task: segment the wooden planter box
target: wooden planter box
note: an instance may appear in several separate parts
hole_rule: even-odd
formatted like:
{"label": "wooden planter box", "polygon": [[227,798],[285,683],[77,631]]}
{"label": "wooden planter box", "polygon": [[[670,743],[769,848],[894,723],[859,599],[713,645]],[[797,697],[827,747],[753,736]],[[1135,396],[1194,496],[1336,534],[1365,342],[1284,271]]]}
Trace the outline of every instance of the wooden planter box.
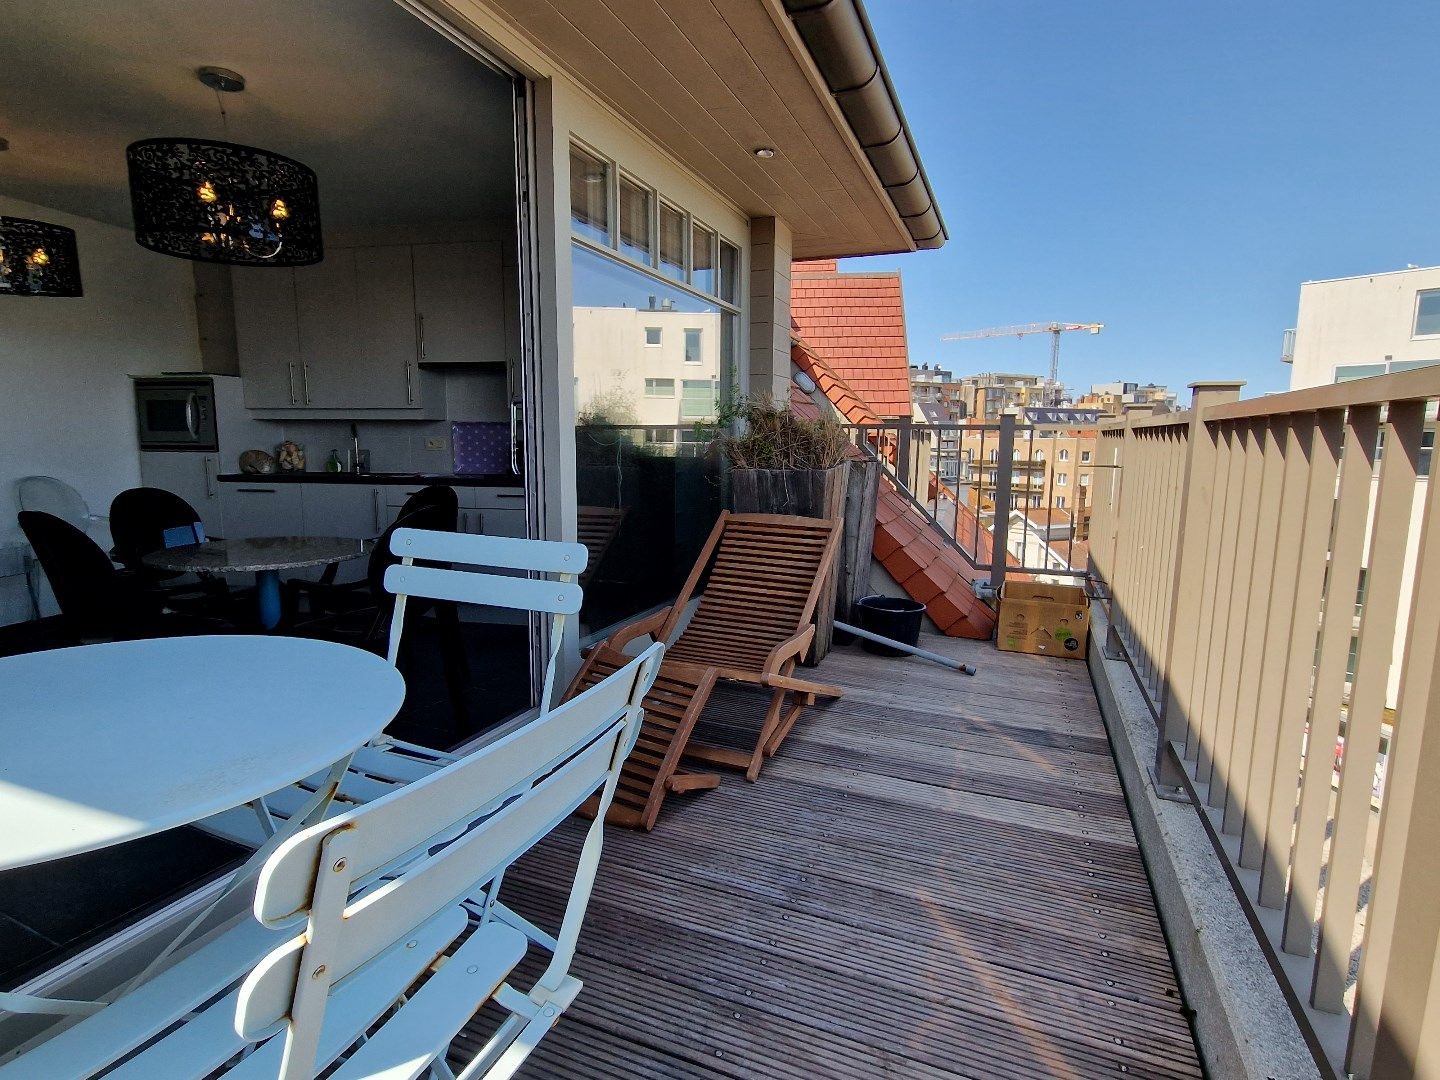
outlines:
{"label": "wooden planter box", "polygon": [[[847,488],[848,465],[842,464],[826,470],[768,470],[734,469],[730,474],[733,507],[736,513],[768,513],[840,520],[844,517]],[[813,665],[823,659],[830,647],[835,616],[838,558],[822,589],[816,609],[816,633],[813,650],[805,663]]]}

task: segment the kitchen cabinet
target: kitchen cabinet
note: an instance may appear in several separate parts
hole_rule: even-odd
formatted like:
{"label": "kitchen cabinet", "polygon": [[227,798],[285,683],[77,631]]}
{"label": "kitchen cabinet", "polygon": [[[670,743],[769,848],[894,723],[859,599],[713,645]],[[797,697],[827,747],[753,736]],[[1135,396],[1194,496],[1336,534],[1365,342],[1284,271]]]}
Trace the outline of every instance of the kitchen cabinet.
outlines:
{"label": "kitchen cabinet", "polygon": [[[419,370],[421,320],[416,310],[413,250],[410,244],[331,249],[320,264],[292,269],[237,269],[234,297],[240,367],[246,384],[246,406],[286,417],[301,412],[316,416],[348,418],[354,412],[399,418],[443,416],[443,387],[439,376]],[[430,323],[443,353],[454,353],[461,337],[476,331],[473,317],[457,330],[453,305],[439,304]],[[433,283],[439,271],[427,261],[427,281]],[[476,258],[467,255],[465,264],[478,274]]]}
{"label": "kitchen cabinet", "polygon": [[337,536],[358,539],[371,539],[379,536],[387,524],[384,501],[384,488],[380,486],[318,483],[303,485],[302,505],[304,534],[308,536]]}
{"label": "kitchen cabinet", "polygon": [[216,479],[219,469],[219,455],[188,452],[142,452],[140,466],[141,481],[144,486],[165,489],[185,499],[199,514],[207,537],[222,537],[226,536],[220,494],[221,486]]}
{"label": "kitchen cabinet", "polygon": [[321,263],[295,270],[305,406],[321,409],[407,409],[417,407],[416,368],[418,345],[410,248],[406,245],[336,250]]}
{"label": "kitchen cabinet", "polygon": [[528,534],[524,490],[518,488],[464,487],[457,489],[461,502],[460,531],[483,535],[523,538]]}
{"label": "kitchen cabinet", "polygon": [[256,483],[220,483],[220,498],[227,538],[240,539],[261,536],[293,536],[302,534],[302,494],[300,485],[289,483],[266,485],[258,477]]}
{"label": "kitchen cabinet", "polygon": [[462,530],[480,535],[525,538],[527,534],[527,524],[525,510],[485,508],[484,509],[462,510]]}
{"label": "kitchen cabinet", "polygon": [[295,272],[288,268],[255,268],[233,267],[231,276],[236,342],[242,375],[245,407],[253,409],[286,408],[303,405],[302,366]]}
{"label": "kitchen cabinet", "polygon": [[419,343],[419,363],[426,365],[505,363],[507,358],[507,324],[506,311],[506,293],[499,241],[417,245],[412,250],[415,310]]}

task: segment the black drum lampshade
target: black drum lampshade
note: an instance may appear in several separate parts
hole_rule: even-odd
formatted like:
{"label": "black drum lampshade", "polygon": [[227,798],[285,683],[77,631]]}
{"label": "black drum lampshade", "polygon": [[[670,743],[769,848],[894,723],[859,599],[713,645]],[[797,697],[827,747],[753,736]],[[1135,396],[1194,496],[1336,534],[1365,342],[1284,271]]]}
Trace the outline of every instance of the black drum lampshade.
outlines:
{"label": "black drum lampshade", "polygon": [[126,150],[136,242],[159,253],[192,260],[254,266],[302,266],[319,262],[323,257],[317,178],[313,170],[288,157],[245,145],[196,139],[154,138],[132,143]]}
{"label": "black drum lampshade", "polygon": [[0,295],[23,296],[78,297],[83,296],[75,232],[69,228],[38,220],[0,216]]}

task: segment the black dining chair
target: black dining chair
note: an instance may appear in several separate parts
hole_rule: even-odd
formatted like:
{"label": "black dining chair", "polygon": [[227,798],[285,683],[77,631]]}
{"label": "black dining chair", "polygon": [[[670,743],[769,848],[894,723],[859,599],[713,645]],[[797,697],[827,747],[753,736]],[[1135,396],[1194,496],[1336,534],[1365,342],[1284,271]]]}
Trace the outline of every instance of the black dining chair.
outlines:
{"label": "black dining chair", "polygon": [[18,522],[49,582],[60,610],[66,635],[78,643],[224,631],[230,627],[218,620],[198,618],[167,611],[159,596],[147,589],[138,577],[118,568],[94,540],[64,520],[42,511],[23,511],[18,514]]}
{"label": "black dining chair", "polygon": [[110,526],[113,543],[112,557],[133,574],[149,589],[160,593],[165,606],[192,614],[216,617],[233,617],[243,610],[241,596],[230,589],[223,578],[204,575],[197,577],[179,572],[157,569],[144,563],[145,556],[164,548],[199,542],[204,535],[200,516],[184,498],[167,490],[153,487],[137,487],[120,492],[111,503]]}

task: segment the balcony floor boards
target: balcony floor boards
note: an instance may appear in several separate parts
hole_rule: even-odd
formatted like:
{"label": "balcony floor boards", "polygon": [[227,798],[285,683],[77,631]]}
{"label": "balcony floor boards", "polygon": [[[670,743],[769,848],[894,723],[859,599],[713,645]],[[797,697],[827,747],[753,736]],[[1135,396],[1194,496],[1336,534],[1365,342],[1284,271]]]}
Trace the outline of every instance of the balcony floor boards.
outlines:
{"label": "balcony floor boards", "polygon": [[[574,970],[586,983],[579,1000],[521,1073],[530,1077],[973,1077],[978,1078],[1199,1077],[1201,1068],[1084,663],[998,653],[985,644],[934,637],[923,644],[981,666],[974,680],[920,661],[877,658],[852,647],[834,650],[814,675],[846,689],[843,700],[809,710],[754,786],[736,775],[712,793],[670,799],[653,834],[608,830],[605,855]],[[517,909],[552,928],[559,919],[583,824],[572,821],[509,872],[504,897]],[[756,693],[718,692],[705,721],[707,739],[740,745],[753,736],[764,700]],[[495,1019],[482,1014],[467,1035],[481,1038]],[[524,977],[539,973],[538,957],[526,961]]]}

